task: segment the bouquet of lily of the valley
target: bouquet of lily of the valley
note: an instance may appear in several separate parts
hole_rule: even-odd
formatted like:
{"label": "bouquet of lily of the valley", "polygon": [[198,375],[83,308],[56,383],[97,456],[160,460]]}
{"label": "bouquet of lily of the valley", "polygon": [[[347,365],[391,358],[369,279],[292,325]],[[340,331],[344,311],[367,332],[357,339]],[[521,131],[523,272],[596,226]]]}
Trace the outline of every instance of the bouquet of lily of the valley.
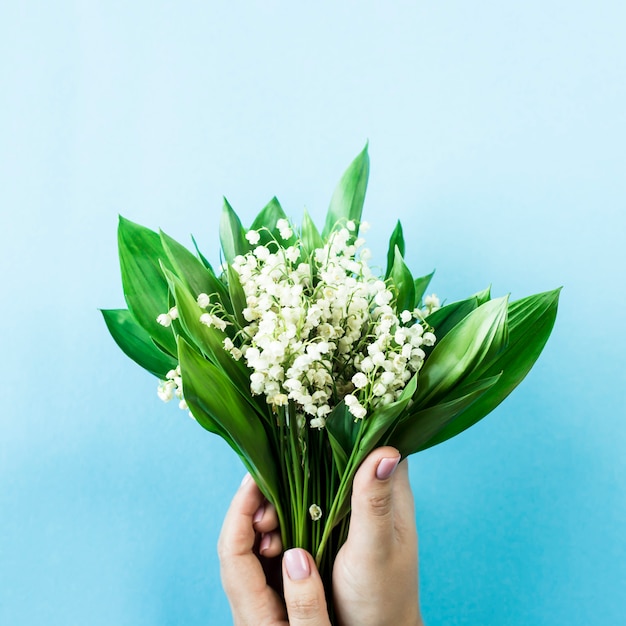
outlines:
{"label": "bouquet of lily of the valley", "polygon": [[275,197],[246,229],[225,200],[219,230],[224,262],[217,272],[195,246],[195,254],[162,232],[158,233],[120,218],[118,237],[123,289],[128,309],[102,311],[109,330],[123,352],[159,379],[158,394],[164,401],[174,399],[205,429],[222,437],[236,452],[278,514],[283,548],[302,547],[314,554],[323,577],[329,582],[333,560],[348,533],[352,479],[362,460],[378,445],[396,446],[403,457],[441,443],[467,429],[493,410],[525,377],[545,345],[555,320],[559,289],[510,302],[505,298],[491,299],[489,289],[443,307],[435,294],[426,295],[432,274],[415,278],[404,261],[405,243],[399,221],[391,235],[384,274],[379,275],[370,269],[370,253],[360,235],[367,230],[361,216],[370,165],[366,146],[346,171],[333,194],[323,229],[319,231],[305,210],[300,226],[290,221]]}

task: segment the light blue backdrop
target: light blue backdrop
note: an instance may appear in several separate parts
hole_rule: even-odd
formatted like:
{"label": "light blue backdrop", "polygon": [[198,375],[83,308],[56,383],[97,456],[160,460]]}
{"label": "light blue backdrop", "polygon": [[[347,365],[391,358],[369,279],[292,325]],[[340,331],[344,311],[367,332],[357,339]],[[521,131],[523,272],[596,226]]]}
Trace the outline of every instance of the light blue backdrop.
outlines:
{"label": "light blue backdrop", "polygon": [[626,230],[626,8],[621,0],[318,2],[35,2],[3,2],[0,11],[0,207],[2,406],[0,421],[0,623],[6,626],[228,624],[214,547],[223,515],[243,472],[233,453],[174,408],[158,402],[154,380],[124,357],[107,334],[97,308],[123,305],[116,254],[117,213],[185,240],[192,231],[215,260],[221,195],[225,194],[247,223],[274,193],[297,220],[305,204],[319,223],[340,173],[369,138],[372,169],[365,215],[374,226],[368,240],[380,260],[395,217],[404,220],[410,267],[423,274],[437,267],[433,289],[451,301],[493,284],[494,294],[516,297],[565,285],[553,338],[530,376],[504,405],[473,430],[410,461],[420,535],[423,609],[428,625],[545,626],[622,625],[626,587],[626,471],[624,285]]}

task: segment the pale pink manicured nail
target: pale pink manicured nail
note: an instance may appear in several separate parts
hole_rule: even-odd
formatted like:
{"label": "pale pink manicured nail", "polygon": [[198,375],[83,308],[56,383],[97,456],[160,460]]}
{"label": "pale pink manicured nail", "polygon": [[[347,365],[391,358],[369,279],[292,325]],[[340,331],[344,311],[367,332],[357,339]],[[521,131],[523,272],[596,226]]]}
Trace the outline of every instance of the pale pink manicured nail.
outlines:
{"label": "pale pink manicured nail", "polygon": [[269,548],[271,544],[271,535],[269,534],[264,534],[261,539],[259,546],[259,552],[260,554],[264,554]]}
{"label": "pale pink manicured nail", "polygon": [[257,510],[254,515],[253,518],[253,524],[260,522],[263,517],[265,510],[265,504],[262,504]]}
{"label": "pale pink manicured nail", "polygon": [[309,577],[311,572],[308,560],[304,551],[300,549],[297,548],[286,551],[284,554],[284,560],[287,572],[290,579],[296,581],[303,580]]}
{"label": "pale pink manicured nail", "polygon": [[379,463],[376,470],[376,477],[380,480],[385,480],[389,478],[394,472],[400,460],[400,456],[395,458],[383,458]]}
{"label": "pale pink manicured nail", "polygon": [[240,486],[241,487],[248,483],[252,478],[251,474],[250,473],[246,473],[246,474],[243,478],[241,483]]}

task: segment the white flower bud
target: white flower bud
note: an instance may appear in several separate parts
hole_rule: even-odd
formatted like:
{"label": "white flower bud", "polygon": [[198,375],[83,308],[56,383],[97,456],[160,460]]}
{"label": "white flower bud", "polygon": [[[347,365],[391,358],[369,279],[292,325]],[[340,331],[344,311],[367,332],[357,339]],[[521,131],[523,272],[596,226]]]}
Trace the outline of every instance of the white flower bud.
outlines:
{"label": "white flower bud", "polygon": [[166,313],[162,314],[160,314],[156,319],[157,322],[161,325],[165,327],[169,327],[172,323],[172,319],[170,315]]}
{"label": "white flower bud", "polygon": [[198,295],[197,300],[198,305],[202,308],[206,308],[210,303],[210,297],[206,293],[202,293]]}
{"label": "white flower bud", "polygon": [[425,332],[423,336],[423,345],[429,346],[433,346],[435,342],[436,338],[434,334],[431,332]]}
{"label": "white flower bud", "polygon": [[312,428],[316,428],[320,429],[324,428],[326,424],[326,419],[322,416],[318,416],[313,418],[310,420],[310,427]]}
{"label": "white flower bud", "polygon": [[358,372],[353,376],[351,380],[354,385],[358,389],[364,388],[368,384],[368,380],[366,376],[362,372]]}
{"label": "white flower bud", "polygon": [[249,243],[253,245],[255,245],[259,242],[260,238],[260,235],[258,231],[254,230],[249,230],[246,234],[245,236]]}
{"label": "white flower bud", "polygon": [[344,402],[346,406],[350,407],[353,406],[358,405],[358,401],[356,397],[355,396],[351,394],[347,394],[344,398]]}
{"label": "white flower bud", "polygon": [[200,323],[201,323],[209,327],[211,327],[213,323],[213,316],[207,313],[205,313],[201,315],[199,319]]}
{"label": "white flower bud", "polygon": [[389,386],[390,385],[394,382],[395,378],[395,374],[393,372],[387,371],[382,373],[380,379],[383,385]]}
{"label": "white flower bud", "polygon": [[309,512],[310,516],[313,521],[317,521],[321,519],[322,515],[322,509],[316,504],[312,504],[309,508]]}
{"label": "white flower bud", "polygon": [[386,393],[387,389],[386,384],[385,386],[382,382],[378,382],[373,386],[372,391],[375,396],[382,396]]}

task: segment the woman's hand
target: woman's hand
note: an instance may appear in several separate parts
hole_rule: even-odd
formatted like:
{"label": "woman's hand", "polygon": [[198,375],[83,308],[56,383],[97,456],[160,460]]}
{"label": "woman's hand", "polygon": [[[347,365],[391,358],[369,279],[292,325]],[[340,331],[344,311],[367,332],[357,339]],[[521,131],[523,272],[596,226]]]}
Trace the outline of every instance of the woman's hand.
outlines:
{"label": "woman's hand", "polygon": [[218,544],[222,582],[230,603],[235,626],[296,626],[305,624],[309,626],[330,626],[322,582],[312,557],[305,550],[295,549],[286,551],[282,560],[282,580],[285,606],[275,590],[269,585],[264,568],[271,569],[272,559],[280,554],[282,549],[276,512],[273,506],[266,502],[251,476],[247,474],[232,502],[224,521]]}
{"label": "woman's hand", "polygon": [[351,502],[352,512],[347,541],[338,553],[333,570],[333,590],[336,613],[342,626],[419,626],[423,624],[420,613],[418,595],[418,569],[417,536],[412,493],[409,482],[407,461],[400,463],[400,455],[395,448],[385,447],[373,451],[365,460],[355,475]]}
{"label": "woman's hand", "polygon": [[[408,466],[406,462],[399,463],[400,456],[396,448],[384,447],[373,451],[365,460],[357,472],[353,481],[352,513],[347,541],[338,553],[333,570],[333,595],[338,621],[343,626],[422,626],[418,596],[417,536],[414,515],[413,498],[408,479]],[[235,496],[225,519],[218,546],[224,587],[230,602],[235,626],[330,625],[322,583],[312,558],[306,551],[298,549],[288,550],[283,556],[282,571],[286,612],[278,594],[267,582],[272,579],[272,559],[280,554],[282,549],[276,512],[273,506],[266,502],[249,474]]]}

